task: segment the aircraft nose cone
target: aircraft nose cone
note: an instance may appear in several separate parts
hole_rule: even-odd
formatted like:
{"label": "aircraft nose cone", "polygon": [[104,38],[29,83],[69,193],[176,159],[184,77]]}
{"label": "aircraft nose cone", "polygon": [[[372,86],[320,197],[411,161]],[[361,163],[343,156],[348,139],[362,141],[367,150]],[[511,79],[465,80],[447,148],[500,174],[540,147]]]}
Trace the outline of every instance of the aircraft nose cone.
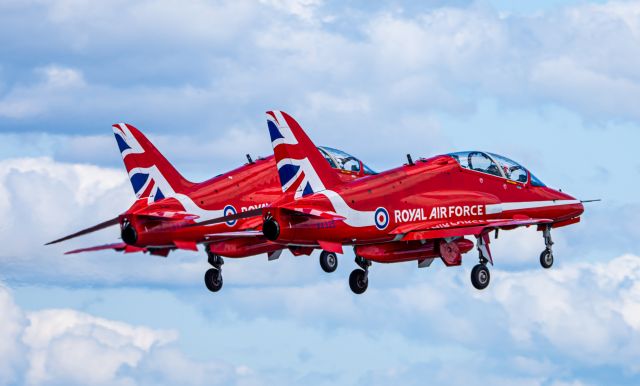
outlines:
{"label": "aircraft nose cone", "polygon": [[584,212],[584,207],[583,203],[579,200],[573,197],[569,196],[570,197],[569,199],[576,202],[566,207],[568,208],[566,210],[567,214],[562,217],[570,218],[573,218],[581,216]]}

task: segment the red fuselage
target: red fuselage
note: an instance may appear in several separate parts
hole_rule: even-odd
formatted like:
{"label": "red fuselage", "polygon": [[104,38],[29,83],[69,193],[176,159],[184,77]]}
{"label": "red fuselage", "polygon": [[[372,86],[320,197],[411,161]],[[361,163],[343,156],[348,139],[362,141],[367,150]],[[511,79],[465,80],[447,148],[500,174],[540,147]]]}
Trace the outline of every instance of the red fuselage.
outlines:
{"label": "red fuselage", "polygon": [[[248,164],[203,182],[195,184],[177,198],[167,198],[148,205],[144,202],[135,204],[126,212],[120,218],[124,241],[135,247],[157,249],[180,247],[180,243],[208,243],[210,251],[221,256],[234,257],[244,257],[283,249],[282,245],[270,242],[263,237],[246,238],[231,236],[216,236],[216,234],[260,228],[262,223],[259,218],[252,218],[201,226],[196,223],[209,219],[269,206],[273,202],[283,194],[277,177],[274,157],[271,156]],[[338,169],[334,169],[343,181],[351,181],[364,174]],[[164,217],[165,213],[174,213],[172,218]],[[124,231],[126,227],[131,236],[126,238]],[[176,216],[175,213],[184,213],[186,216]],[[194,213],[200,217],[194,218]]]}
{"label": "red fuselage", "polygon": [[[438,232],[432,228],[448,228],[480,221],[498,219],[549,219],[558,224],[577,218],[584,210],[583,205],[569,195],[544,186],[533,186],[528,175],[525,182],[517,182],[501,177],[464,168],[449,154],[419,161],[412,165],[405,165],[376,175],[368,176],[298,200],[280,205],[274,204],[275,209],[265,209],[265,214],[273,216],[279,225],[279,233],[275,239],[279,243],[286,244],[316,246],[322,241],[353,245],[372,260],[383,262],[401,261],[401,255],[392,253],[395,246],[385,246],[378,255],[371,254],[372,248],[364,245],[388,243],[402,239],[403,243],[411,240],[438,239]],[[298,206],[334,212],[346,218],[342,220],[330,220],[305,216],[296,216],[283,209]],[[432,253],[424,253],[429,247],[420,246],[424,251],[415,254],[407,253],[407,260],[430,255],[439,256],[438,248],[431,246]],[[471,247],[465,243],[460,252],[467,252]],[[426,234],[420,235],[420,228],[429,229]]]}

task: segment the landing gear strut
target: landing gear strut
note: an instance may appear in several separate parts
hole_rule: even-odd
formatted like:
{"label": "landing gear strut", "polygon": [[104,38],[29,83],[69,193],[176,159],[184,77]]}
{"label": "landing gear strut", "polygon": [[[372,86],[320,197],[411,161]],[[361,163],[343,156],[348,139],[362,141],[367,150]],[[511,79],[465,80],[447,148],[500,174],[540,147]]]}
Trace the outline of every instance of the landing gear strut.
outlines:
{"label": "landing gear strut", "polygon": [[471,274],[471,280],[472,284],[476,289],[481,290],[486,289],[490,282],[490,272],[486,265],[490,261],[492,264],[488,242],[489,237],[485,234],[477,237],[477,247],[479,254],[479,264],[473,267]]}
{"label": "landing gear strut", "polygon": [[359,256],[356,256],[355,261],[357,265],[362,268],[353,270],[349,277],[349,285],[352,291],[356,294],[362,294],[367,290],[368,286],[368,270],[372,262]]}
{"label": "landing gear strut", "polygon": [[207,250],[208,260],[209,264],[214,268],[211,268],[205,272],[204,279],[206,287],[212,292],[218,292],[222,288],[223,284],[223,280],[221,266],[225,263],[222,257],[218,255],[214,254]]}
{"label": "landing gear strut", "polygon": [[325,272],[330,273],[334,272],[337,268],[338,264],[338,260],[337,255],[333,252],[323,251],[320,255],[319,261],[321,267]]}
{"label": "landing gear strut", "polygon": [[543,231],[543,235],[546,247],[540,255],[540,263],[543,268],[547,269],[551,268],[554,262],[554,258],[552,249],[553,243],[551,236],[551,225],[546,225]]}

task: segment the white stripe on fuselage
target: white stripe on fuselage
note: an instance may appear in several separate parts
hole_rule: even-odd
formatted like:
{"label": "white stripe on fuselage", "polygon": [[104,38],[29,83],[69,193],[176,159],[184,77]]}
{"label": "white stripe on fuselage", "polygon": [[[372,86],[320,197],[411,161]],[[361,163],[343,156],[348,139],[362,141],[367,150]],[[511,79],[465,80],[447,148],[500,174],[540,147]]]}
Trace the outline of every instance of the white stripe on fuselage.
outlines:
{"label": "white stripe on fuselage", "polygon": [[485,214],[494,214],[501,213],[505,211],[509,211],[518,210],[549,207],[568,205],[577,204],[581,202],[578,200],[550,200],[546,201],[536,201],[514,202],[508,202],[497,204],[491,204],[485,205]]}
{"label": "white stripe on fuselage", "polygon": [[375,211],[359,211],[351,208],[339,194],[331,190],[326,190],[316,193],[325,196],[331,203],[336,214],[345,217],[344,223],[352,227],[358,227],[375,226]]}
{"label": "white stripe on fuselage", "polygon": [[[326,190],[316,193],[326,197],[331,203],[336,214],[345,217],[344,223],[352,227],[358,227],[375,226],[375,211],[361,211],[351,208],[339,194],[331,190]],[[577,204],[581,202],[578,200],[549,200],[547,201],[511,202],[499,204],[492,204],[486,205],[485,214],[495,214],[508,211],[559,206]]]}

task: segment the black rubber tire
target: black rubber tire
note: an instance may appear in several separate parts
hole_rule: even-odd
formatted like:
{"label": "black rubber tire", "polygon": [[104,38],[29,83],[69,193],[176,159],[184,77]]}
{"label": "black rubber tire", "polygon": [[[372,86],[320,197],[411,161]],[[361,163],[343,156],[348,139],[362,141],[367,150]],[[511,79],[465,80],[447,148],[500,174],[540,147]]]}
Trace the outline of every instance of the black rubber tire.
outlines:
{"label": "black rubber tire", "polygon": [[336,254],[332,252],[322,251],[319,258],[320,265],[324,272],[331,273],[337,269],[338,265],[338,259]]}
{"label": "black rubber tire", "polygon": [[367,274],[364,270],[360,269],[356,269],[352,271],[349,277],[349,285],[352,291],[356,294],[362,294],[367,290],[368,286],[368,279]]}
{"label": "black rubber tire", "polygon": [[474,266],[471,272],[471,280],[472,284],[476,289],[481,290],[485,289],[489,285],[490,279],[490,273],[488,268],[483,264],[478,264]]}
{"label": "black rubber tire", "polygon": [[543,268],[548,269],[552,267],[554,262],[553,252],[548,249],[546,249],[541,253],[540,258],[540,263]]}
{"label": "black rubber tire", "polygon": [[223,284],[223,280],[222,273],[218,269],[212,268],[205,272],[204,278],[205,284],[208,290],[212,292],[218,292],[222,288]]}

